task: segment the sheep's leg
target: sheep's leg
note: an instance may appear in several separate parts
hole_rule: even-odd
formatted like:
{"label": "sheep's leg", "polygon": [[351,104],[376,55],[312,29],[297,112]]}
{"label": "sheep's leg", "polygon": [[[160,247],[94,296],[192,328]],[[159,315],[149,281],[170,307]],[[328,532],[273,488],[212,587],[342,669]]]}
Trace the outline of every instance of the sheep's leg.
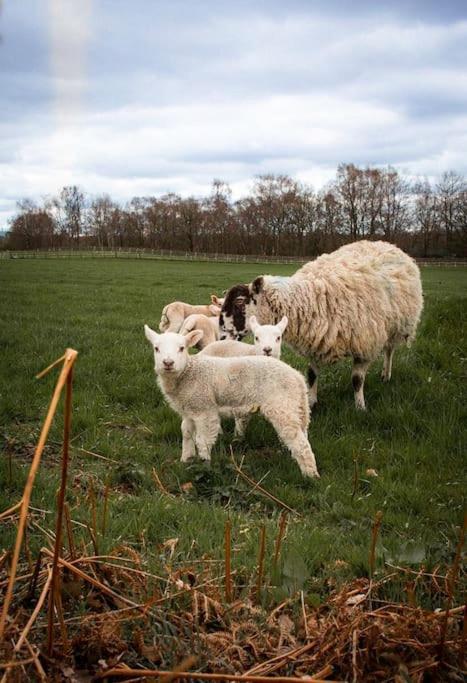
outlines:
{"label": "sheep's leg", "polygon": [[308,477],[319,478],[315,457],[310,445],[307,437],[301,429],[294,430],[287,427],[278,429],[276,428],[280,437],[286,446],[290,449],[292,457],[295,459],[303,475]]}
{"label": "sheep's leg", "polygon": [[367,371],[370,365],[370,361],[365,361],[359,358],[354,358],[354,361],[352,371],[352,383],[354,391],[355,405],[357,409],[366,410],[364,395],[364,384]]}
{"label": "sheep's leg", "polygon": [[247,413],[240,411],[234,411],[233,413],[235,421],[235,429],[234,434],[236,438],[242,439],[244,438],[246,430],[250,417],[249,413]]}
{"label": "sheep's leg", "polygon": [[319,369],[316,363],[310,361],[310,364],[308,369],[307,374],[309,389],[308,393],[310,409],[312,409],[319,399],[317,399],[318,377]]}
{"label": "sheep's leg", "polygon": [[271,423],[282,441],[289,449],[293,458],[294,458],[299,466],[301,471],[304,476],[318,478],[319,474],[317,469],[315,457],[308,440],[306,432],[299,423],[295,420],[291,416],[289,411],[285,411],[274,406],[263,406],[261,410],[263,414]]}
{"label": "sheep's leg", "polygon": [[218,413],[211,413],[195,419],[196,434],[195,437],[199,457],[203,460],[210,461],[211,450],[217,439],[220,428],[220,421]]}
{"label": "sheep's leg", "polygon": [[395,349],[393,346],[387,346],[384,350],[384,363],[381,378],[383,382],[389,382],[391,378],[392,372],[392,365],[393,357]]}
{"label": "sheep's leg", "polygon": [[184,321],[183,315],[179,314],[172,314],[169,320],[169,325],[165,331],[170,332],[179,333]]}
{"label": "sheep's leg", "polygon": [[192,458],[196,455],[195,442],[195,426],[194,421],[190,418],[184,418],[181,425],[182,437],[182,452],[181,461],[185,462]]}

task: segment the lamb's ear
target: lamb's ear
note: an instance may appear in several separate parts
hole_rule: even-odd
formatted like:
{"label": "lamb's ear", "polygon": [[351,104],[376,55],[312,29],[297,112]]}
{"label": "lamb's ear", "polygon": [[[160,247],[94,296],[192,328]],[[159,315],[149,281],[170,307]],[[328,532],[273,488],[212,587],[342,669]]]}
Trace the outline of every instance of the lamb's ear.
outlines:
{"label": "lamb's ear", "polygon": [[221,307],[217,305],[211,304],[208,307],[209,310],[213,316],[219,316],[221,312]]}
{"label": "lamb's ear", "polygon": [[259,276],[252,282],[251,287],[251,291],[255,294],[259,294],[262,289],[264,284],[264,280],[263,276]]}
{"label": "lamb's ear", "polygon": [[248,321],[250,330],[254,333],[258,326],[259,326],[258,323],[256,316],[252,315],[253,316],[250,316]]}
{"label": "lamb's ear", "polygon": [[151,344],[155,344],[157,341],[160,335],[159,335],[147,325],[145,323],[144,328],[145,336]]}
{"label": "lamb's ear", "polygon": [[282,318],[277,325],[282,333],[283,333],[286,328],[288,323],[288,319],[287,316],[283,316]]}
{"label": "lamb's ear", "polygon": [[211,302],[216,306],[222,307],[222,305],[223,301],[217,297],[217,295],[212,294],[211,297]]}
{"label": "lamb's ear", "polygon": [[194,330],[185,335],[186,343],[187,341],[187,346],[190,347],[195,346],[202,338],[204,334],[205,333],[201,330]]}

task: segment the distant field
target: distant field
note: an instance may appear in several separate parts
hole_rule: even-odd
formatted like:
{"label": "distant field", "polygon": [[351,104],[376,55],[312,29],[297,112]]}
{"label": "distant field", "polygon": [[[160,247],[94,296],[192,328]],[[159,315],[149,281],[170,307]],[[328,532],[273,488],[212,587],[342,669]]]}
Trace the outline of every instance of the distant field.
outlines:
{"label": "distant field", "polygon": [[[0,420],[3,455],[0,464],[0,511],[20,497],[32,451],[53,388],[54,375],[37,382],[33,376],[70,346],[79,351],[74,384],[73,444],[118,461],[114,465],[74,450],[69,495],[74,520],[90,523],[89,492],[91,481],[101,510],[103,489],[110,482],[109,520],[105,537],[99,539],[100,553],[124,542],[140,551],[153,569],[162,562],[160,546],[169,539],[178,538],[174,558],[222,558],[224,525],[228,515],[232,521],[235,569],[248,576],[256,562],[259,525],[266,523],[268,556],[272,554],[280,509],[239,481],[228,458],[233,429],[229,422],[214,451],[211,470],[197,463],[187,466],[178,462],[181,445],[179,419],[162,401],[154,377],[152,352],[143,334],[144,322],[156,327],[164,304],[175,299],[201,303],[235,283],[250,281],[263,268],[251,265],[150,261],[41,260],[0,262]],[[290,518],[284,549],[281,575],[276,578],[278,599],[287,593],[290,583],[321,595],[336,581],[367,573],[370,529],[377,510],[385,513],[378,548],[378,565],[421,563],[431,566],[451,560],[464,508],[467,407],[465,366],[466,362],[467,269],[423,268],[425,310],[418,340],[412,347],[396,353],[392,383],[385,387],[379,380],[381,362],[372,367],[366,383],[367,414],[355,412],[348,364],[325,369],[320,379],[319,404],[311,419],[310,438],[322,477],[318,482],[305,481],[291,457],[279,444],[271,427],[256,415],[251,422],[245,444],[235,444],[235,454],[247,473],[300,514]],[[52,511],[59,477],[60,420],[57,421],[36,482],[32,505]],[[0,550],[13,539],[14,526],[2,524]],[[168,497],[156,488],[150,471],[154,466],[165,487],[176,497]],[[296,267],[272,265],[266,269],[279,274],[291,274]],[[38,547],[45,542],[41,531],[30,529],[31,541]],[[299,369],[305,362],[287,350],[285,359]],[[359,480],[352,499],[355,458]],[[47,512],[40,526],[52,526],[52,517]],[[366,469],[375,469],[378,477],[367,476]],[[189,481],[193,485],[185,493],[180,487]]]}

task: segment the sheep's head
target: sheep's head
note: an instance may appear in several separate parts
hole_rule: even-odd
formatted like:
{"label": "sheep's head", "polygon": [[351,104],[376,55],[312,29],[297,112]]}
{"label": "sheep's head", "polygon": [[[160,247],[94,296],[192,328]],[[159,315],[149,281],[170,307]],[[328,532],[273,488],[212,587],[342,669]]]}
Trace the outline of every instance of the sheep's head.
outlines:
{"label": "sheep's head", "polygon": [[239,284],[232,287],[226,292],[219,323],[221,339],[233,339],[240,340],[244,338],[250,329],[248,320],[251,316],[256,314],[257,298],[263,288],[264,282],[263,276],[259,276],[250,284]]}
{"label": "sheep's head", "polygon": [[279,359],[281,354],[282,335],[288,324],[288,319],[285,315],[276,325],[260,325],[254,315],[249,318],[249,326],[254,336],[254,343],[256,354],[261,355],[270,356]]}
{"label": "sheep's head", "polygon": [[217,297],[216,295],[212,294],[211,296],[211,300],[212,304],[218,307],[221,309],[224,303],[225,299],[223,298]]}
{"label": "sheep's head", "polygon": [[193,330],[185,335],[169,332],[162,334],[157,333],[145,324],[144,329],[146,337],[153,347],[155,363],[155,372],[160,375],[179,374],[185,369],[188,358],[188,348],[195,345],[203,336],[202,330]]}
{"label": "sheep's head", "polygon": [[244,338],[249,330],[247,319],[247,307],[251,302],[251,293],[248,285],[240,284],[234,286],[227,291],[222,308],[219,320],[220,339],[231,339],[240,340]]}

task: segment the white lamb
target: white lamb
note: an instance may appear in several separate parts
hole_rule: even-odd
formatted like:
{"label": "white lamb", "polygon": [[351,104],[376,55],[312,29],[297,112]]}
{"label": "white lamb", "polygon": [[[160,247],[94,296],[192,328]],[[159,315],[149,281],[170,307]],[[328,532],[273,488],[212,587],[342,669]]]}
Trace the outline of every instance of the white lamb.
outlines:
{"label": "white lamb", "polygon": [[423,307],[423,298],[419,268],[410,257],[394,245],[384,242],[359,241],[345,246],[330,254],[325,254],[306,264],[291,277],[260,276],[249,285],[236,285],[227,292],[220,317],[220,337],[240,338],[246,334],[248,317],[255,313],[260,323],[271,323],[286,314],[289,322],[284,339],[299,353],[310,358],[308,374],[310,389],[310,406],[317,402],[317,387],[318,365],[334,362],[348,356],[353,358],[352,380],[356,407],[365,410],[364,381],[369,365],[384,351],[383,382],[391,378],[393,352],[398,345],[411,342],[414,338]]}
{"label": "white lamb", "polygon": [[192,314],[185,319],[180,329],[179,333],[184,335],[194,330],[199,330],[203,331],[203,335],[197,345],[198,348],[202,349],[216,342],[219,338],[219,317],[214,316],[208,317],[203,314]]}
{"label": "white lamb", "polygon": [[318,477],[316,462],[307,437],[309,414],[306,385],[302,376],[292,368],[279,360],[259,356],[253,357],[217,358],[200,354],[188,355],[188,347],[195,345],[202,336],[202,331],[192,331],[185,336],[174,333],[157,334],[145,324],[145,334],[154,349],[155,370],[160,388],[171,407],[182,416],[182,461],[186,461],[198,454],[201,459],[210,460],[211,450],[216,441],[220,428],[220,412],[223,408],[251,411],[258,409],[272,424],[280,438],[289,449],[305,476]]}
{"label": "white lamb", "polygon": [[163,309],[159,326],[161,332],[171,331],[172,332],[178,332],[187,317],[194,314],[202,314],[208,317],[219,316],[223,299],[219,299],[212,294],[211,300],[220,303],[212,303],[208,305],[193,305],[178,301],[167,304]]}
{"label": "white lamb", "polygon": [[[287,318],[285,315],[277,325],[260,325],[257,321],[255,316],[252,316],[248,322],[251,329],[254,335],[254,345],[244,343],[240,341],[232,340],[217,341],[205,346],[199,354],[218,357],[253,356],[262,356],[273,357],[279,359],[281,354],[282,335],[287,325]],[[224,417],[233,417],[235,421],[235,435],[239,438],[243,438],[250,418],[250,413],[239,410],[232,410],[223,408],[219,413]]]}
{"label": "white lamb", "polygon": [[[249,320],[249,326],[254,336],[254,345],[234,340],[215,341],[203,346],[202,354],[206,355],[224,357],[258,355],[263,355],[273,357],[279,359],[281,354],[282,336],[289,320],[284,316],[277,325],[260,325],[257,321],[254,315]],[[180,333],[185,333],[183,327]]]}

